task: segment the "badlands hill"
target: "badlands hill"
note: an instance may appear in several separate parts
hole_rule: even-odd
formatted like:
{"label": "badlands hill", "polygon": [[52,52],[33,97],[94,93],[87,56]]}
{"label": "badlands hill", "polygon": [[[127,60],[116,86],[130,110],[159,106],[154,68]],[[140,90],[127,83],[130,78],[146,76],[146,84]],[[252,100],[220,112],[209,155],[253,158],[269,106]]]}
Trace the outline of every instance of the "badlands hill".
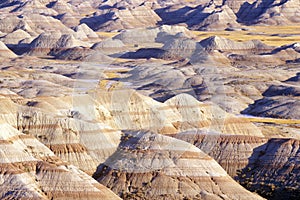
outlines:
{"label": "badlands hill", "polygon": [[266,117],[282,118],[293,119],[300,119],[299,112],[299,106],[300,100],[299,102],[300,91],[299,86],[295,83],[299,82],[297,80],[298,75],[280,84],[270,86],[263,94],[263,98],[258,100],[253,104],[248,107],[243,113]]}
{"label": "badlands hill", "polygon": [[[1,9],[5,11],[3,18],[0,22],[7,25],[0,28],[1,32],[10,32],[17,27],[31,32],[31,34],[40,33],[49,29],[56,30],[62,30],[65,34],[68,28],[73,28],[81,24],[86,24],[92,29],[96,31],[111,31],[147,27],[154,27],[160,24],[173,25],[183,25],[195,30],[223,30],[229,28],[240,28],[245,24],[291,25],[300,22],[299,13],[299,3],[297,0],[277,1],[268,0],[264,1],[259,0],[255,1],[251,0],[237,2],[232,0],[220,1],[210,1],[206,0],[192,1],[187,2],[178,0],[174,1],[106,1],[102,2],[94,1],[42,1],[38,0],[22,1],[14,1],[4,0],[0,5]],[[39,23],[42,18],[44,23]]]}
{"label": "badlands hill", "polygon": [[22,133],[8,124],[3,123],[0,125],[1,135],[1,190],[0,195],[2,199],[6,199],[10,198],[17,199],[80,199],[86,198],[91,199],[119,199],[114,193],[98,183],[86,174],[77,168],[61,160],[48,148],[34,137],[27,134]]}
{"label": "badlands hill", "polygon": [[131,198],[138,199],[145,199],[149,198],[158,199],[183,199],[187,198],[206,199],[261,199],[261,197],[249,192],[232,180],[222,168],[210,157],[195,147],[185,142],[164,136],[145,132],[137,132],[132,135],[130,134],[124,136],[117,151],[102,165],[98,169],[94,176],[98,181],[111,189],[125,199]]}
{"label": "badlands hill", "polygon": [[299,45],[299,0],[276,1],[262,0],[237,1],[231,0],[196,0],[192,1],[170,0],[153,0],[149,1],[129,0],[86,1],[82,0],[61,1],[43,0],[5,0],[0,2],[0,146],[0,199],[264,199],[299,199],[299,93],[300,50]]}
{"label": "badlands hill", "polygon": [[13,58],[18,56],[8,48],[4,43],[0,41],[0,56],[6,58]]}
{"label": "badlands hill", "polygon": [[205,152],[218,161],[223,168],[233,177],[246,188],[249,188],[253,191],[257,191],[270,199],[296,199],[299,193],[298,188],[299,179],[293,174],[297,174],[299,169],[292,160],[295,157],[299,156],[298,146],[299,140],[287,139],[273,139],[267,140],[266,138],[249,136],[241,136],[211,135],[201,131],[193,131],[191,132],[184,132],[176,135],[175,137],[193,144]]}
{"label": "badlands hill", "polygon": [[[273,180],[277,177],[289,177],[288,173],[279,172],[268,179],[261,179],[260,175],[256,174],[255,182],[248,184],[249,180],[242,175],[248,176],[247,166],[251,168],[260,159],[264,159],[259,153],[261,148],[268,144],[268,132],[256,126],[247,119],[228,113],[215,104],[226,98],[226,93],[218,97],[214,95],[206,103],[200,102],[193,97],[194,92],[203,81],[217,79],[210,75],[212,70],[206,72],[201,65],[190,68],[190,65],[171,70],[171,66],[179,64],[159,64],[156,60],[152,65],[136,63],[137,67],[126,67],[121,63],[110,63],[110,71],[105,64],[100,65],[91,63],[78,65],[66,62],[57,63],[52,60],[43,59],[44,63],[40,64],[41,59],[24,57],[15,60],[1,66],[1,92],[2,96],[1,101],[2,108],[0,118],[2,123],[8,124],[23,134],[31,137],[42,144],[54,155],[59,159],[72,165],[95,178],[122,198],[129,197],[146,199],[150,196],[161,198],[165,195],[177,199],[188,197],[200,198],[205,196],[218,198],[220,193],[230,199],[236,199],[236,195],[251,199],[258,197],[242,188],[232,178],[239,182],[248,189],[254,191],[258,185],[268,181],[268,186],[258,192],[268,198],[292,187],[296,187],[284,195],[292,197],[297,191],[297,179],[289,184],[282,184]],[[172,169],[156,170],[137,174],[119,169],[113,166],[138,166],[153,170],[144,156],[148,155],[147,150],[155,157],[162,154],[162,149],[157,147],[162,139],[177,144],[185,149],[179,151],[167,148],[167,152],[179,159]],[[159,102],[146,95],[150,88],[139,89],[139,93],[134,90],[136,86],[140,87],[153,79],[159,84],[166,83],[175,93],[180,82],[184,85],[174,95],[165,102]],[[178,175],[178,170],[187,175],[193,169],[188,166],[184,167],[180,163],[185,163],[185,152],[191,152],[196,168],[208,166],[207,161],[216,167],[209,170],[204,177],[200,173],[198,177]],[[187,132],[197,130],[208,137],[193,140]],[[266,148],[264,152],[278,157],[278,162],[285,162],[282,155]],[[217,184],[216,188],[202,184],[201,180],[206,177],[209,182]],[[157,133],[174,137],[189,142],[195,146],[164,136],[157,135]],[[213,90],[226,91],[226,87],[221,90],[206,83],[207,91]],[[167,157],[157,160],[158,167],[164,165],[164,160],[175,160]],[[297,77],[286,78],[286,83],[291,84],[297,81]],[[158,67],[165,67],[164,79],[160,78],[160,71]],[[133,134],[141,130],[147,130],[155,133],[141,132],[140,138]],[[175,181],[172,187],[163,188],[171,179]],[[246,97],[250,98],[251,91],[261,83],[254,84]],[[293,153],[288,151],[283,156],[287,157],[293,157]],[[242,76],[242,72],[237,71],[230,76]],[[113,159],[122,154],[125,160]],[[151,152],[149,148],[159,149],[157,153]],[[149,79],[148,69],[155,76]],[[140,180],[139,177],[148,177],[149,181]],[[294,128],[285,126],[285,130],[294,130]],[[270,189],[272,184],[277,186],[275,190]],[[149,146],[143,146],[149,138]],[[55,196],[55,191],[46,194]],[[226,80],[230,83],[231,79],[229,75]],[[68,193],[61,192],[62,197]],[[160,185],[158,189],[152,185]],[[24,62],[29,64],[24,67]],[[229,184],[224,184],[225,179]],[[222,171],[221,175],[215,175]],[[202,152],[195,147],[201,148]],[[196,76],[197,71],[201,72]],[[227,74],[225,70],[223,76]]]}

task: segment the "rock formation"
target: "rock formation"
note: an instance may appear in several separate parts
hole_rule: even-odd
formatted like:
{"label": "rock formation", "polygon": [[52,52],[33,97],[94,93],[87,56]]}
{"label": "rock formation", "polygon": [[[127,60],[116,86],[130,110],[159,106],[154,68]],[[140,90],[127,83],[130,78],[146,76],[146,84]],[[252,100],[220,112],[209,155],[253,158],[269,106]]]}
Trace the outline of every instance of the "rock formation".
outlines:
{"label": "rock formation", "polygon": [[[298,149],[299,140],[289,139],[271,139],[269,140],[265,138],[249,136],[234,136],[218,135],[211,133],[207,134],[200,131],[195,131],[193,132],[183,132],[174,136],[177,138],[193,144],[212,157],[233,177],[245,187],[253,191],[257,191],[265,197],[272,199],[281,199],[290,198],[294,199],[299,194],[298,181],[297,177],[293,174],[298,174],[299,166],[293,161],[293,158],[298,157],[299,152]],[[285,178],[290,175],[289,179]]]}
{"label": "rock formation", "polygon": [[254,150],[254,155],[250,158],[255,161],[248,164],[241,172],[239,176],[238,176],[240,183],[253,191],[255,190],[264,196],[270,199],[297,199],[300,193],[299,188],[299,178],[297,175],[299,172],[299,163],[296,161],[299,156],[299,140],[287,139],[270,139],[268,143]]}
{"label": "rock formation", "polygon": [[273,85],[268,88],[263,94],[263,98],[258,100],[253,104],[248,107],[243,113],[258,116],[278,118],[296,119],[300,119],[299,113],[299,109],[300,101],[299,102],[300,91],[298,86],[293,84],[289,84],[289,82],[293,83],[293,81],[287,81],[286,83],[282,83],[279,85]]}
{"label": "rock formation", "polygon": [[202,21],[199,23],[193,25],[193,29],[202,30],[224,30],[229,27],[234,27],[236,28],[240,26],[237,22],[237,18],[234,12],[226,5],[224,5],[220,10],[216,10],[214,11],[210,14]]}
{"label": "rock formation", "polygon": [[279,25],[297,23],[299,23],[300,18],[299,17],[299,2],[294,0],[280,1],[264,1],[258,0],[250,4],[246,1],[245,6],[242,6],[238,13],[239,19],[240,21],[248,23],[255,23],[262,24]]}
{"label": "rock formation", "polygon": [[6,35],[2,38],[1,37],[1,41],[5,43],[6,44],[17,44],[21,41],[26,39],[29,40],[32,38],[30,34],[29,35],[26,31],[19,29],[15,31]]}
{"label": "rock formation", "polygon": [[56,44],[61,37],[61,33],[59,32],[52,32],[48,33],[43,33],[41,34],[35,39],[31,42],[29,47],[30,49],[29,54],[38,56],[39,55],[45,55],[49,54],[52,49],[56,46]]}
{"label": "rock formation", "polygon": [[18,56],[8,48],[4,43],[0,41],[0,56],[3,58],[14,58]]}
{"label": "rock formation", "polygon": [[55,2],[51,2],[50,5],[48,3],[48,7],[54,10],[59,14],[63,14],[67,13],[72,14],[74,13],[74,9],[71,4],[67,3],[69,2],[61,1],[53,1]]}
{"label": "rock formation", "polygon": [[92,62],[111,63],[115,60],[114,59],[104,54],[102,53],[104,52],[97,51],[89,48],[79,47],[75,47],[73,48],[69,48],[65,50],[61,49],[58,51],[54,53],[54,55],[56,59],[69,60],[81,61]]}
{"label": "rock formation", "polygon": [[66,26],[71,28],[74,27],[78,26],[80,23],[80,19],[82,18],[78,17],[75,17],[77,16],[69,13],[65,13],[60,15],[59,15],[58,19]]}
{"label": "rock formation", "polygon": [[[218,199],[222,198],[231,199],[260,199],[260,197],[250,193],[232,180],[227,174],[212,158],[193,146],[179,140],[147,132],[139,132],[132,134],[125,134],[117,151],[102,165],[98,169],[94,176],[99,182],[110,188],[122,198],[127,198],[144,199],[150,197],[154,199],[182,199],[186,198],[207,199]],[[225,186],[230,184],[230,187]]]}
{"label": "rock formation", "polygon": [[234,116],[227,113],[217,106],[213,105],[202,104],[195,99],[191,96],[186,94],[182,94],[174,97],[166,101],[166,104],[180,113],[182,119],[179,123],[181,122],[183,124],[178,124],[178,128],[181,130],[186,130],[192,127],[200,127],[213,132],[231,135],[233,134],[238,135],[263,136],[258,128],[246,120],[239,119]]}
{"label": "rock formation", "polygon": [[125,45],[122,41],[117,39],[113,39],[109,38],[109,39],[104,40],[100,42],[94,44],[91,48],[92,49],[107,52],[120,52],[126,50],[126,46]]}
{"label": "rock formation", "polygon": [[252,40],[245,42],[236,42],[229,39],[224,38],[217,36],[213,36],[200,41],[200,45],[204,48],[209,51],[214,51],[214,50],[231,52],[238,53],[242,53],[242,54],[254,52],[264,52],[268,51],[273,48],[265,44],[258,40]]}
{"label": "rock formation", "polygon": [[49,33],[43,33],[38,36],[35,40],[33,40],[29,46],[29,50],[28,54],[30,55],[41,56],[50,55],[51,51],[59,51],[69,49],[74,47],[83,46],[87,47],[89,44],[76,39],[71,35],[69,34],[63,34],[63,35],[59,32],[53,32]]}
{"label": "rock formation", "polygon": [[10,198],[25,199],[29,198],[34,199],[55,199],[59,198],[70,199],[80,199],[84,198],[95,199],[119,199],[116,195],[106,188],[98,183],[86,174],[75,167],[64,162],[54,155],[52,151],[33,137],[22,133],[7,124],[1,124],[0,126],[1,134],[1,183],[2,181],[0,194],[1,198]]}
{"label": "rock formation", "polygon": [[[258,195],[270,199],[298,199],[299,195],[299,77],[300,50],[299,43],[299,0],[249,0],[245,1],[225,0],[195,0],[191,1],[175,0],[152,0],[148,1],[130,0],[54,0],[1,0],[0,5],[0,141],[0,199],[230,199],[263,199]],[[252,25],[271,25],[262,27]]]}
{"label": "rock formation", "polygon": [[81,21],[86,24],[93,28],[93,30],[98,30],[107,31],[127,29],[146,27],[155,27],[157,23],[160,19],[158,15],[150,8],[146,6],[137,6],[137,7],[121,9],[122,8],[111,8],[106,10],[102,10],[102,12],[95,16],[88,18],[82,19]]}
{"label": "rock formation", "polygon": [[75,32],[75,36],[76,38],[81,40],[85,40],[89,38],[98,38],[98,35],[91,29],[85,24],[81,24],[79,25],[74,28]]}
{"label": "rock formation", "polygon": [[249,163],[254,163],[256,159],[252,159],[251,157],[255,148],[257,148],[263,145],[267,142],[267,139],[260,137],[240,135],[224,135],[219,133],[199,131],[189,131],[180,133],[175,136],[176,138],[193,144],[200,149],[215,159],[226,171],[231,177],[236,177],[239,172],[240,171],[246,168]]}
{"label": "rock formation", "polygon": [[135,44],[152,43],[157,42],[162,43],[163,40],[160,38],[163,33],[166,33],[170,35],[175,35],[182,32],[185,37],[193,37],[194,35],[189,30],[184,27],[176,26],[167,26],[165,25],[157,28],[144,28],[128,30],[124,31],[116,36],[115,35],[114,39],[118,39],[122,41],[123,43],[128,44]]}

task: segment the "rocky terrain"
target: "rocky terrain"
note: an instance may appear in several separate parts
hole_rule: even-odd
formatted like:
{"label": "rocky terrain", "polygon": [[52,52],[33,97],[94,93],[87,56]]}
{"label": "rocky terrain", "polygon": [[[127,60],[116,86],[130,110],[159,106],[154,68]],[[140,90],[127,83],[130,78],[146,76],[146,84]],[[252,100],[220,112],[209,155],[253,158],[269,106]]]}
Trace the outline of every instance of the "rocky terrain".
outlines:
{"label": "rocky terrain", "polygon": [[153,0],[149,1],[127,0],[86,1],[80,0],[63,1],[41,0],[6,0],[0,2],[0,166],[0,199],[217,199],[298,199],[300,194],[299,166],[300,116],[300,74],[300,6],[298,0],[273,1],[269,0],[249,0],[245,1],[223,0],[194,0],[190,1],[170,0]]}
{"label": "rocky terrain", "polygon": [[94,176],[98,181],[111,189],[125,199],[131,198],[140,199],[150,198],[157,199],[183,199],[188,198],[211,199],[262,199],[257,195],[253,194],[246,190],[231,179],[223,169],[210,157],[194,146],[179,140],[165,136],[144,132],[137,132],[132,135],[130,134],[124,136],[117,151],[102,165],[98,169]]}

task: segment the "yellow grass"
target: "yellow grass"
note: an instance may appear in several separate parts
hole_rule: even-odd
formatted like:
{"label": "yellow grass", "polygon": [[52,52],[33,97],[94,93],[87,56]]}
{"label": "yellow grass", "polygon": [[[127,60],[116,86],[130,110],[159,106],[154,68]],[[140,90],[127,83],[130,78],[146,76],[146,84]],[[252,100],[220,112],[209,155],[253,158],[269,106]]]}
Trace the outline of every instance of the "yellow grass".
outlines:
{"label": "yellow grass", "polygon": [[108,79],[119,78],[120,77],[117,73],[113,72],[104,72],[105,76],[106,75]]}
{"label": "yellow grass", "polygon": [[122,88],[123,84],[121,82],[109,80],[110,79],[116,78],[120,78],[120,74],[118,73],[127,72],[130,70],[126,69],[112,69],[114,70],[109,70],[104,72],[104,73],[107,77],[107,79],[104,79],[99,82],[99,85],[100,89],[104,89],[110,91],[118,88]]}
{"label": "yellow grass", "polygon": [[283,119],[267,118],[260,118],[258,117],[254,118],[250,118],[252,117],[248,118],[246,117],[249,121],[254,122],[261,123],[265,123],[282,124],[300,124],[300,120],[294,119]]}
{"label": "yellow grass", "polygon": [[[255,39],[261,40],[263,42],[268,45],[275,46],[280,46],[293,43],[298,42],[300,41],[300,25],[297,25],[293,26],[250,26],[248,31],[208,31],[210,32],[204,31],[193,31],[193,32],[197,37],[198,40],[201,40],[211,36],[219,36],[227,38],[232,40],[241,42],[243,41],[247,41]],[[297,34],[299,35],[285,37],[279,36],[272,36],[275,34]]]}
{"label": "yellow grass", "polygon": [[128,62],[128,60],[121,58],[114,58],[113,64],[114,63],[121,63]]}
{"label": "yellow grass", "polygon": [[107,80],[101,80],[99,83],[99,85],[100,89],[107,90],[107,91],[111,91],[119,88],[122,88],[123,84],[122,82],[113,81]]}
{"label": "yellow grass", "polygon": [[95,32],[97,33],[99,37],[106,38],[111,38],[119,34],[118,32]]}

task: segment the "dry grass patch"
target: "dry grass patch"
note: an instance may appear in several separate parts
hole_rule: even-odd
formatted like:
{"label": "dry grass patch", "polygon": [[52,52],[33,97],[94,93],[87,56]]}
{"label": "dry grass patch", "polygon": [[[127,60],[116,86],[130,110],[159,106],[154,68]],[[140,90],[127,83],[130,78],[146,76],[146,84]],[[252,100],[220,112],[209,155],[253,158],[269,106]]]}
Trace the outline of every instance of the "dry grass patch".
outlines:
{"label": "dry grass patch", "polygon": [[97,33],[99,37],[104,38],[111,38],[119,34],[118,32],[95,32]]}
{"label": "dry grass patch", "polygon": [[111,79],[121,78],[121,73],[125,73],[129,71],[129,69],[111,69],[113,70],[108,70],[104,71],[104,73],[107,78],[102,80],[100,80],[99,85],[100,89],[104,89],[110,91],[118,88],[122,88],[123,84],[124,83],[117,81]]}
{"label": "dry grass patch", "polygon": [[211,36],[219,36],[236,41],[241,42],[252,40],[256,39],[261,41],[268,45],[275,46],[280,46],[293,43],[298,42],[300,41],[300,25],[297,25],[293,26],[253,26],[247,27],[250,29],[246,31],[193,31],[193,32],[198,40],[201,40]]}
{"label": "dry grass patch", "polygon": [[261,118],[257,117],[253,118],[249,117],[248,119],[247,117],[245,118],[252,122],[261,123],[265,123],[282,124],[288,124],[290,125],[295,124],[299,124],[300,126],[300,120],[296,119],[283,119],[267,118]]}

